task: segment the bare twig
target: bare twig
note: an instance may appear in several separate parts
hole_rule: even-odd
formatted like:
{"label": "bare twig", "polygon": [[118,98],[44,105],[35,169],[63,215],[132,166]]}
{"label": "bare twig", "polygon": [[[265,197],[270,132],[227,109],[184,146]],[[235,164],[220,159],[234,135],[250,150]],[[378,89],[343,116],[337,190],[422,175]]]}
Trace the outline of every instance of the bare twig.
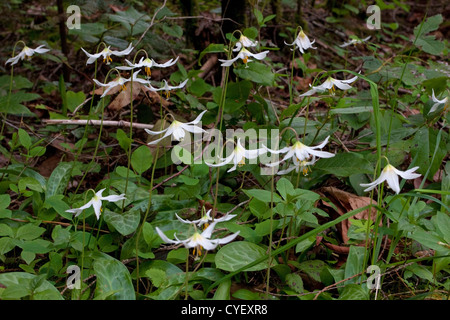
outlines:
{"label": "bare twig", "polygon": [[[154,24],[154,22],[158,13],[165,7],[167,0],[164,0],[164,1],[161,7],[156,10],[153,16],[149,25],[145,31],[143,32],[141,36],[137,42],[134,46],[135,47],[139,46],[138,45],[142,40],[147,33]],[[167,17],[163,17],[160,21],[164,20]]]}

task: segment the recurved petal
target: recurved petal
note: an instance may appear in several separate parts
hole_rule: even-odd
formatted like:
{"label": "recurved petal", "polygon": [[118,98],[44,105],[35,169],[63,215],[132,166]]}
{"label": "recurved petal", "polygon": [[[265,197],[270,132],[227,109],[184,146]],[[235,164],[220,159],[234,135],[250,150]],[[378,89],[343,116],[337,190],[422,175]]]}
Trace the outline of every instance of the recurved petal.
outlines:
{"label": "recurved petal", "polygon": [[163,241],[167,243],[178,244],[182,242],[180,241],[175,241],[171,239],[170,239],[157,227],[155,227],[155,229],[158,234]]}
{"label": "recurved petal", "polygon": [[420,168],[417,166],[415,167],[414,167],[405,171],[402,171],[395,168],[393,169],[396,174],[400,176],[404,179],[415,179],[421,176],[421,174],[415,173],[413,172]]}

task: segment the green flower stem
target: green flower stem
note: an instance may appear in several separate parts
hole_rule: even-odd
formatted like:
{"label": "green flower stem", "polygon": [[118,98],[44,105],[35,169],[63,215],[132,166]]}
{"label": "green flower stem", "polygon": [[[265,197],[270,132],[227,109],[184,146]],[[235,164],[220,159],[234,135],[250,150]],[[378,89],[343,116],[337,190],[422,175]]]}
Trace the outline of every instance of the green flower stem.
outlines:
{"label": "green flower stem", "polygon": [[[95,158],[97,154],[101,138],[101,136],[103,128],[104,115],[105,103],[103,97],[102,100],[101,121],[98,136],[96,143],[95,149],[93,154],[92,159],[87,168],[76,189],[75,194],[79,191],[78,190],[82,184],[82,183],[86,177],[92,166],[95,161]],[[112,71],[114,71],[119,72],[115,69],[110,69],[112,70],[109,70],[105,78],[105,84],[107,80],[109,75]]]}
{"label": "green flower stem", "polygon": [[270,273],[271,265],[273,257],[272,256],[272,251],[273,231],[273,227],[274,203],[273,199],[274,189],[274,168],[272,168],[271,190],[271,203],[270,224],[269,242],[268,255],[268,266],[266,276],[266,299],[267,301],[269,295]]}
{"label": "green flower stem", "polygon": [[[228,83],[229,71],[230,67],[225,67],[224,87],[222,91],[221,96],[218,115],[220,116],[219,127],[219,131],[222,131],[223,119],[224,110]],[[216,213],[217,201],[219,185],[220,167],[217,167],[216,172],[216,181],[214,201],[212,211],[212,219],[214,222],[215,215]],[[228,60],[231,59],[232,47],[232,42],[230,41],[228,49],[227,58]],[[221,148],[219,153],[220,155],[225,148]],[[212,186],[212,181],[211,180],[209,190]],[[233,35],[234,37],[234,32]]]}
{"label": "green flower stem", "polygon": [[[139,283],[140,279],[139,270],[139,241],[142,233],[143,227],[147,219],[150,209],[152,200],[152,196],[154,181],[154,176],[158,157],[159,153],[159,148],[157,146],[155,156],[153,159],[153,165],[151,174],[151,178],[149,192],[149,199],[147,208],[142,222],[137,232],[136,237],[135,249],[136,253],[136,298],[139,294]],[[162,98],[160,95],[160,112],[162,117]],[[161,130],[164,122],[161,122]]]}
{"label": "green flower stem", "polygon": [[[126,179],[124,193],[126,194],[127,192],[129,179],[129,175],[131,160],[132,139],[133,133],[133,120],[134,116],[133,103],[133,81],[134,69],[131,70],[130,80],[131,78],[130,85],[130,125],[129,136],[130,142],[127,157],[128,155],[127,170]],[[133,61],[133,65],[134,65],[137,57],[140,52],[143,51],[146,55],[148,58],[148,55],[146,51],[142,49],[139,49],[134,56]],[[123,201],[122,202],[122,212],[123,212],[125,204],[125,200]]]}

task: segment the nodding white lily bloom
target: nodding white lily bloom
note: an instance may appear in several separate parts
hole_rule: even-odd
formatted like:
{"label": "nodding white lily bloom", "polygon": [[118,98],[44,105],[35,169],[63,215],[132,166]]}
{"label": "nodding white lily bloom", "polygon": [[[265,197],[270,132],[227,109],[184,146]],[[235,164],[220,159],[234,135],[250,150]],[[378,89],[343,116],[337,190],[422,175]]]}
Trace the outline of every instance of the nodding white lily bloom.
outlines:
{"label": "nodding white lily bloom", "polygon": [[350,41],[343,44],[339,46],[339,47],[343,48],[348,46],[353,45],[361,44],[365,42],[371,38],[371,36],[369,36],[363,39],[351,39]]}
{"label": "nodding white lily bloom", "polygon": [[233,167],[226,172],[230,172],[236,170],[237,166],[241,166],[245,164],[245,159],[256,159],[259,155],[264,154],[267,150],[263,148],[252,150],[247,150],[242,146],[240,142],[240,137],[237,141],[235,148],[232,152],[231,155],[225,158],[220,157],[221,163],[213,164],[209,163],[205,161],[206,164],[211,167],[219,167],[224,166],[233,161]]}
{"label": "nodding white lily bloom", "polygon": [[249,51],[244,47],[242,47],[238,54],[235,58],[229,60],[219,59],[220,62],[222,62],[221,66],[231,66],[236,60],[240,59],[244,60],[243,61],[246,65],[246,67],[248,67],[247,63],[254,60],[250,60],[249,57],[252,57],[258,60],[260,60],[264,59],[267,55],[269,51],[268,50],[258,53],[254,54]]}
{"label": "nodding white lily bloom", "polygon": [[187,79],[177,86],[170,86],[165,79],[163,79],[164,83],[164,86],[160,88],[154,88],[150,83],[148,87],[144,87],[151,91],[155,92],[163,90],[167,100],[170,96],[170,93],[172,90],[179,89],[183,88],[186,84],[188,80],[189,79]]}
{"label": "nodding white lily bloom", "polygon": [[297,140],[292,146],[283,148],[279,150],[272,150],[268,148],[263,145],[266,151],[277,154],[286,153],[282,160],[272,163],[267,164],[268,167],[278,166],[281,162],[286,160],[292,158],[298,162],[301,163],[306,160],[308,160],[312,157],[325,158],[330,158],[335,156],[335,154],[324,151],[320,151],[316,149],[321,149],[328,143],[329,135],[322,143],[316,146],[312,147],[307,146]]}
{"label": "nodding white lily bloom", "polygon": [[104,197],[103,198],[102,194],[105,189],[101,189],[96,193],[90,201],[81,207],[67,210],[65,211],[67,212],[77,214],[74,216],[77,216],[84,210],[92,206],[93,206],[95,214],[97,217],[99,220],[102,209],[101,210],[102,205],[102,201],[105,200],[110,202],[114,202],[122,200],[125,200],[125,194],[117,195],[112,195]]}
{"label": "nodding white lily bloom", "polygon": [[194,248],[194,255],[197,248],[198,255],[202,255],[201,254],[202,247],[208,251],[213,250],[220,244],[225,244],[230,242],[236,238],[239,233],[239,231],[235,233],[221,239],[210,239],[212,235],[213,230],[216,224],[216,221],[207,227],[204,231],[200,233],[197,231],[190,237],[184,240],[180,240],[176,237],[176,233],[174,236],[176,240],[169,239],[157,226],[155,229],[158,234],[164,242],[174,244],[183,244],[187,248]]}
{"label": "nodding white lily bloom", "polygon": [[34,49],[28,48],[30,47],[25,46],[19,54],[13,57],[8,59],[5,64],[11,63],[11,65],[17,64],[16,63],[20,60],[27,59],[31,59],[32,56],[36,53],[44,53],[50,51],[50,49],[46,48],[42,48],[46,45],[41,45]]}
{"label": "nodding white lily bloom", "polygon": [[101,96],[102,99],[111,89],[112,89],[118,86],[121,86],[121,90],[126,90],[126,88],[125,84],[130,81],[137,82],[148,85],[149,83],[147,80],[140,78],[137,77],[140,70],[138,71],[133,73],[133,77],[128,79],[123,77],[119,76],[113,80],[105,84],[95,79],[92,80],[97,84],[97,85],[102,87],[106,87],[106,89]]}
{"label": "nodding white lily bloom", "polygon": [[439,106],[439,105],[444,104],[446,105],[444,108],[444,111],[447,105],[446,104],[448,100],[448,97],[443,98],[445,99],[439,100],[437,99],[434,92],[434,89],[432,89],[432,100],[434,103],[432,107],[429,112],[430,113],[436,111]]}
{"label": "nodding white lily bloom", "polygon": [[255,40],[255,41],[250,40],[250,39],[242,34],[241,35],[237,43],[236,44],[235,48],[233,48],[233,51],[240,51],[242,47],[253,47],[257,46],[258,42],[258,41]]}
{"label": "nodding white lily bloom", "polygon": [[141,57],[141,58],[138,63],[134,64],[128,60],[126,58],[125,60],[128,65],[129,66],[121,66],[117,67],[117,69],[122,70],[131,70],[131,69],[144,67],[148,78],[151,76],[151,68],[154,67],[164,68],[169,67],[173,65],[178,61],[179,57],[178,56],[175,60],[171,59],[165,63],[161,64],[156,63],[153,59],[146,57],[148,58]]}
{"label": "nodding white lily bloom", "polygon": [[213,220],[210,214],[211,214],[212,209],[210,209],[199,219],[190,221],[182,219],[176,214],[177,219],[180,221],[184,223],[191,224],[196,224],[200,228],[203,224],[208,225],[211,220],[215,223],[224,222],[224,221],[228,221],[235,217],[237,215],[232,215],[230,214],[223,216],[219,218],[214,218],[214,222]]}
{"label": "nodding white lily bloom", "polygon": [[359,184],[363,187],[369,187],[364,190],[365,192],[369,191],[373,189],[378,185],[385,181],[387,181],[389,187],[398,195],[400,191],[399,181],[398,176],[400,176],[404,179],[415,179],[421,176],[420,174],[414,173],[419,167],[415,167],[405,171],[398,170],[393,165],[388,164],[382,171],[378,179],[377,179],[371,183],[367,184]]}
{"label": "nodding white lily bloom", "polygon": [[289,44],[285,42],[286,45],[290,46],[294,45],[294,49],[291,50],[294,50],[296,46],[299,50],[303,55],[305,49],[306,50],[310,48],[315,49],[317,48],[312,46],[313,43],[314,45],[315,40],[314,40],[311,42],[308,37],[303,31],[303,29],[301,29],[293,43]]}
{"label": "nodding white lily bloom", "polygon": [[155,144],[167,137],[171,135],[173,140],[179,141],[183,141],[185,136],[186,131],[193,133],[202,133],[206,131],[199,126],[195,126],[201,121],[201,119],[207,110],[205,110],[199,114],[196,119],[190,122],[185,123],[179,122],[181,121],[174,120],[169,127],[161,131],[152,131],[148,129],[145,129],[146,132],[151,135],[156,135],[160,134],[165,133],[162,137],[147,144]]}
{"label": "nodding white lily bloom", "polygon": [[304,161],[300,161],[296,158],[298,157],[293,157],[293,161],[294,165],[290,165],[287,169],[278,171],[277,175],[282,175],[287,174],[294,170],[294,168],[297,174],[301,168],[302,172],[305,177],[311,169],[308,167],[312,165],[317,161],[315,156],[313,156],[311,161],[303,160]]}
{"label": "nodding white lily bloom", "polygon": [[123,51],[119,51],[111,50],[109,46],[105,48],[99,53],[95,54],[91,54],[86,51],[82,48],[81,48],[84,53],[88,56],[88,59],[86,64],[91,64],[95,62],[99,57],[103,57],[103,62],[107,61],[105,62],[108,66],[112,60],[111,55],[118,56],[124,56],[130,54],[134,48],[132,47],[132,43],[130,43],[128,47],[124,50]]}
{"label": "nodding white lily bloom", "polygon": [[313,95],[317,92],[322,92],[326,90],[328,90],[332,96],[335,92],[335,86],[342,90],[347,90],[351,88],[352,88],[349,84],[354,82],[358,77],[356,76],[350,79],[346,80],[339,80],[335,79],[330,76],[331,77],[328,77],[324,83],[318,86],[312,86],[312,89],[301,95],[300,96],[300,97]]}

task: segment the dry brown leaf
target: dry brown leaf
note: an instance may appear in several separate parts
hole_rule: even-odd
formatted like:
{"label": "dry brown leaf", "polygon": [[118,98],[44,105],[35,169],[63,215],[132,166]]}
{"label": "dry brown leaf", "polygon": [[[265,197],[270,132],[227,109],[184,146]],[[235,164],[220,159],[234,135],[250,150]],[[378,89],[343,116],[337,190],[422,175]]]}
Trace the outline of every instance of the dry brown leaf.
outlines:
{"label": "dry brown leaf", "polygon": [[[376,203],[368,197],[363,197],[338,189],[334,187],[323,187],[318,191],[330,200],[337,208],[337,214],[342,215],[348,212],[368,205],[372,202],[372,204],[376,205]],[[347,233],[351,223],[348,218],[338,225],[344,243],[348,243],[349,237],[348,239]],[[358,220],[363,219],[368,221],[369,215],[369,209],[359,212],[350,219]],[[376,217],[376,209],[372,207],[371,218],[372,222]],[[330,206],[324,202],[325,205]]]}
{"label": "dry brown leaf", "polygon": [[108,110],[109,109],[113,111],[117,111],[130,104],[131,100],[131,92],[133,97],[133,101],[137,98],[141,91],[141,89],[143,85],[141,83],[137,82],[133,82],[132,86],[128,84],[126,87],[126,90],[122,90],[108,106]]}

